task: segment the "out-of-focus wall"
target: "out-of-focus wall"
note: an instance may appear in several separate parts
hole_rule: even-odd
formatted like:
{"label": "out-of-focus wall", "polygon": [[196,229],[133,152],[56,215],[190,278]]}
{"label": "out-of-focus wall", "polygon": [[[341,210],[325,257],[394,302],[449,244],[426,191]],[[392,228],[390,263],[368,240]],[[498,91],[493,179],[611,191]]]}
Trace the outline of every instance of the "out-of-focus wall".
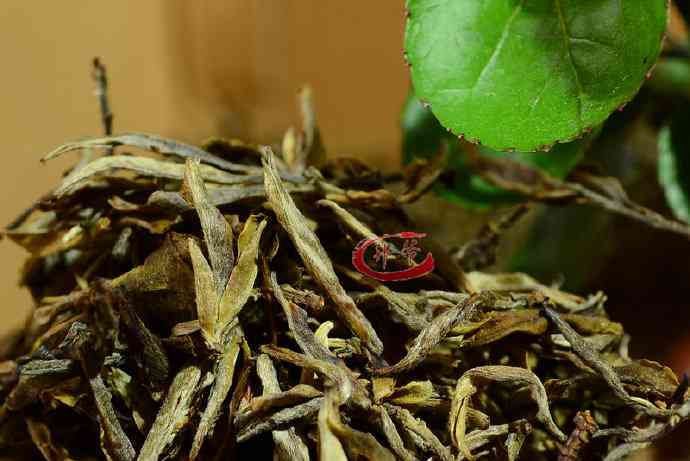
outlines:
{"label": "out-of-focus wall", "polygon": [[[375,2],[362,0],[346,2],[307,0],[275,1],[238,1],[180,2],[177,9],[170,11],[172,31],[186,31],[168,41],[176,47],[174,67],[182,73],[185,96],[204,103],[201,110],[215,121],[217,132],[248,134],[252,139],[265,141],[273,139],[295,120],[294,92],[301,84],[308,83],[314,88],[317,113],[328,146],[337,153],[364,156],[377,165],[393,169],[398,165],[398,113],[407,88],[407,72],[402,55],[404,15],[402,2],[389,0]],[[175,129],[181,133],[187,133],[187,127],[175,125]]]}
{"label": "out-of-focus wall", "polygon": [[[0,10],[0,54],[2,58],[2,70],[0,74],[0,150],[2,157],[0,172],[0,222],[3,227],[20,212],[56,184],[62,171],[72,162],[72,157],[41,165],[38,158],[65,140],[101,134],[89,68],[92,56],[101,55],[106,59],[112,78],[112,98],[117,112],[115,122],[119,129],[169,132],[170,87],[166,64],[169,56],[166,29],[161,12],[163,1],[79,2],[75,1],[51,2],[3,0]],[[17,287],[18,272],[26,253],[7,239],[0,243],[0,290],[2,294],[1,333],[17,327],[30,309],[29,295]]]}
{"label": "out-of-focus wall", "polygon": [[[316,108],[326,143],[331,152],[359,156],[390,170],[399,166],[397,116],[407,88],[407,73],[402,56],[403,2],[358,0],[346,2],[307,0],[162,0],[102,2],[3,0],[0,9],[0,51],[3,63],[0,78],[0,146],[4,158],[0,172],[0,224],[4,225],[54,185],[74,157],[62,158],[41,166],[39,158],[60,143],[80,137],[102,134],[89,69],[91,58],[101,55],[109,71],[115,132],[141,131],[173,136],[196,143],[211,135],[239,136],[262,142],[276,142],[285,128],[296,121],[294,94],[301,84],[309,82],[314,89]],[[3,299],[0,334],[20,325],[31,305],[28,295],[17,287],[17,273],[26,253],[8,240],[0,243],[0,290]]]}

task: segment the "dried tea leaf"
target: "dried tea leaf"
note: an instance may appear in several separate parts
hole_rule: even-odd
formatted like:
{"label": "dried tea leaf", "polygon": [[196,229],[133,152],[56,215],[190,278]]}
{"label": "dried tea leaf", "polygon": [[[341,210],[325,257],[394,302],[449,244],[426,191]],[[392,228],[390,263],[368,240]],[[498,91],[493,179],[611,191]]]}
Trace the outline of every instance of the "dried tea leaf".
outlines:
{"label": "dried tea leaf", "polygon": [[[466,447],[467,451],[472,452],[483,446],[491,443],[496,437],[500,437],[507,434],[505,445],[506,445],[506,454],[508,459],[514,459],[513,457],[518,455],[522,444],[525,438],[531,431],[531,427],[526,420],[519,420],[509,424],[493,425],[481,430],[477,430],[467,434],[466,441]],[[458,453],[458,460],[466,459],[464,453]],[[482,456],[482,453],[486,454],[486,452],[479,452],[476,457]]]}
{"label": "dried tea leaf", "polygon": [[299,91],[298,99],[303,128],[302,134],[303,138],[300,146],[299,153],[295,163],[297,172],[301,172],[307,166],[322,167],[326,160],[326,152],[322,142],[320,131],[317,125],[313,104],[312,91],[309,86],[305,86]]}
{"label": "dried tea leaf", "polygon": [[454,461],[449,449],[445,447],[421,419],[416,418],[407,410],[388,403],[384,403],[384,407],[394,421],[400,425],[404,431],[410,434],[421,450],[432,453],[441,460],[446,461]]}
{"label": "dried tea leaf", "polygon": [[134,147],[165,155],[171,155],[186,159],[198,159],[207,164],[217,166],[228,171],[240,173],[256,173],[259,168],[229,162],[196,147],[173,140],[153,135],[140,133],[131,133],[112,137],[96,138],[73,142],[62,145],[45,156],[41,161],[46,161],[71,151],[90,148],[99,148],[106,149],[121,146]]}
{"label": "dried tea leaf", "polygon": [[136,457],[136,453],[129,439],[123,430],[117,417],[111,401],[111,394],[105,385],[100,375],[89,379],[97,409],[101,433],[101,446],[106,457],[110,460],[119,461],[134,460]]}
{"label": "dried tea leaf", "polygon": [[466,440],[467,418],[469,399],[477,390],[470,380],[459,380],[454,393],[449,414],[448,425],[449,432],[454,445],[460,449],[465,458],[472,460],[474,459]]}
{"label": "dried tea leaf", "polygon": [[190,461],[196,459],[204,441],[208,435],[212,433],[213,429],[221,411],[221,407],[226,399],[231,387],[233,383],[234,371],[240,348],[239,343],[241,339],[236,336],[229,340],[217,361],[214,368],[214,381],[208,399],[206,407],[199,422],[193,441],[189,456]]}
{"label": "dried tea leaf", "polygon": [[273,294],[280,304],[288,320],[288,324],[290,329],[294,335],[296,341],[304,353],[311,358],[325,361],[337,366],[341,366],[342,362],[328,350],[327,346],[318,340],[307,324],[307,315],[305,311],[295,304],[288,301],[283,294],[280,286],[277,281],[275,272],[270,274],[270,284],[273,291]]}
{"label": "dried tea leaf", "polygon": [[214,347],[220,341],[217,333],[218,320],[219,296],[213,272],[202,252],[195,240],[190,238],[189,241],[189,253],[191,257],[194,270],[195,287],[197,311],[200,326],[206,340]]}
{"label": "dried tea leaf", "polygon": [[0,422],[4,419],[12,412],[19,410],[35,401],[41,391],[54,386],[63,380],[73,375],[79,366],[69,359],[54,359],[52,360],[33,360],[26,364],[20,367],[18,381],[8,396],[4,398],[3,404],[0,410]]}
{"label": "dried tea leaf", "polygon": [[234,265],[234,254],[232,246],[233,235],[231,227],[217,208],[210,203],[205,185],[201,175],[199,162],[194,160],[187,160],[185,167],[183,189],[188,189],[194,206],[199,217],[208,252],[210,263],[213,270],[215,284],[219,297]]}
{"label": "dried tea leaf", "polygon": [[325,397],[317,397],[304,403],[296,405],[292,407],[283,409],[271,414],[263,415],[257,419],[247,422],[246,426],[240,427],[236,438],[237,442],[243,442],[252,438],[265,432],[277,430],[283,430],[304,420],[309,420],[315,417],[322,406]]}
{"label": "dried tea leaf", "polygon": [[399,203],[407,204],[411,203],[419,199],[423,195],[430,190],[430,189],[441,175],[446,167],[447,161],[446,152],[441,152],[433,158],[428,160],[422,160],[414,165],[414,171],[409,168],[406,171],[408,177],[406,178],[407,188],[398,199]]}
{"label": "dried tea leaf", "polygon": [[223,334],[234,321],[251,296],[253,291],[254,283],[258,274],[258,268],[257,263],[259,244],[267,222],[256,215],[250,215],[246,221],[238,239],[238,258],[236,266],[232,271],[220,299],[218,321],[218,333]]}
{"label": "dried tea leaf", "polygon": [[120,314],[122,322],[125,326],[125,331],[128,337],[128,342],[133,350],[133,354],[136,360],[141,373],[148,377],[148,381],[153,389],[161,389],[168,381],[170,374],[170,365],[168,357],[159,338],[150,331],[142,321],[131,305],[120,295]]}
{"label": "dried tea leaf", "polygon": [[166,450],[173,442],[177,435],[185,426],[190,417],[192,400],[196,393],[201,375],[201,370],[193,365],[187,365],[180,369],[170,385],[165,399],[138,455],[138,460],[155,460],[165,457]]}
{"label": "dried tea leaf", "polygon": [[477,237],[464,244],[453,256],[461,267],[466,271],[475,271],[491,265],[496,262],[496,254],[501,237],[504,233],[512,227],[529,211],[529,207],[523,204],[515,207],[495,221],[491,220],[484,224],[478,233]]}
{"label": "dried tea leaf", "polygon": [[569,310],[578,310],[585,300],[578,296],[555,289],[541,284],[528,275],[521,273],[490,274],[479,272],[471,272],[466,274],[467,279],[475,291],[504,291],[508,292],[523,291],[538,291],[557,304]]}
{"label": "dried tea leaf", "polygon": [[[67,176],[53,194],[57,198],[72,194],[89,185],[89,181],[96,177],[112,177],[114,171],[128,172],[148,177],[181,180],[183,179],[185,169],[184,165],[144,157],[128,156],[109,156],[95,159],[79,170]],[[221,184],[255,184],[262,179],[258,176],[238,175],[226,172],[207,165],[201,165],[200,174],[205,180]]]}
{"label": "dried tea leaf", "polygon": [[283,348],[270,345],[265,345],[261,347],[261,351],[278,360],[285,361],[296,365],[301,368],[306,368],[312,370],[320,375],[328,381],[332,388],[337,389],[342,403],[346,402],[352,397],[361,403],[363,399],[368,400],[362,390],[360,385],[357,383],[349,370],[341,365],[340,361],[335,362],[331,359],[318,359]]}
{"label": "dried tea leaf", "polygon": [[384,299],[392,314],[393,319],[402,323],[411,331],[418,332],[424,329],[429,323],[428,317],[415,308],[414,304],[405,299],[405,294],[395,292],[377,280],[369,278],[364,275],[341,266],[337,266],[338,271],[346,275],[351,279],[363,285],[373,289],[375,293],[367,293],[355,298],[356,303],[361,304],[372,299],[374,295]]}
{"label": "dried tea leaf", "polygon": [[613,368],[624,384],[636,387],[636,394],[650,394],[658,398],[671,398],[678,388],[679,382],[675,373],[669,368],[654,361],[643,359],[639,359],[625,365]]}
{"label": "dried tea leaf", "polygon": [[[386,448],[380,444],[372,434],[356,430],[343,423],[340,416],[340,412],[336,404],[331,407],[325,416],[328,425],[332,433],[339,439],[350,459],[366,459],[374,461],[382,460],[395,461],[394,455]],[[328,397],[323,405],[329,405]],[[324,459],[330,459],[330,457],[324,457]]]}
{"label": "dried tea leaf", "polygon": [[425,381],[412,381],[401,387],[395,389],[394,392],[385,400],[397,405],[408,408],[434,407],[440,403],[440,397],[430,380]]}
{"label": "dried tea leaf", "polygon": [[[316,204],[325,207],[332,211],[339,220],[341,222],[352,232],[359,238],[377,238],[377,235],[365,224],[359,220],[347,210],[331,200],[321,199]],[[395,253],[396,249],[393,244],[390,250]]]}
{"label": "dried tea leaf", "polygon": [[[305,443],[297,432],[295,428],[291,428],[281,431],[272,431],[272,436],[275,446],[275,452],[279,460],[284,461],[305,461],[309,460],[309,450]],[[276,394],[280,395],[281,391],[277,376],[277,373],[270,358],[266,354],[261,354],[257,359],[256,367],[257,373],[262,383],[263,389],[263,397],[275,396]],[[250,403],[253,411],[263,411],[271,407],[257,402],[260,398],[255,398]],[[315,392],[320,393],[314,389]]]}
{"label": "dried tea leaf", "polygon": [[36,447],[42,454],[46,461],[72,461],[74,460],[65,448],[55,444],[52,437],[50,429],[46,424],[32,418],[26,418],[26,424],[30,435]]}
{"label": "dried tea leaf", "polygon": [[579,333],[583,335],[609,334],[617,336],[623,336],[623,325],[600,316],[594,316],[575,314],[571,314],[565,313],[560,317],[567,322]]}
{"label": "dried tea leaf", "polygon": [[592,346],[588,343],[554,310],[548,307],[544,307],[544,312],[548,319],[551,320],[564,336],[578,356],[604,379],[614,394],[624,401],[630,401],[631,397],[623,387],[621,380],[614,370],[600,355]]}
{"label": "dried tea leaf", "polygon": [[422,361],[437,344],[454,328],[460,324],[470,321],[478,309],[488,301],[484,294],[477,294],[461,302],[453,308],[449,309],[435,317],[431,322],[414,340],[406,356],[396,364],[391,366],[379,368],[374,370],[374,374],[381,375],[398,374],[409,370],[413,368]]}
{"label": "dried tea leaf", "polygon": [[323,297],[310,290],[301,289],[297,289],[287,284],[282,284],[281,288],[285,296],[289,301],[301,306],[304,306],[308,312],[315,313],[323,313],[325,303]]}
{"label": "dried tea leaf", "polygon": [[112,368],[107,376],[107,383],[113,394],[118,396],[132,412],[132,417],[140,432],[145,434],[148,430],[153,420],[155,414],[154,403],[140,384],[129,375],[119,368]]}
{"label": "dried tea leaf", "polygon": [[536,417],[557,440],[564,442],[566,437],[554,422],[549,410],[547,394],[539,378],[533,373],[528,370],[515,367],[496,365],[490,365],[473,368],[465,372],[458,381],[453,399],[452,407],[457,409],[451,412],[452,418],[449,422],[449,429],[451,436],[457,445],[462,439],[462,435],[457,432],[463,430],[464,419],[462,411],[463,405],[467,405],[468,400],[477,390],[477,385],[488,382],[501,382],[513,385],[527,386],[531,397],[537,404],[538,409]]}
{"label": "dried tea leaf", "polygon": [[395,392],[396,381],[395,377],[387,376],[378,376],[372,378],[372,390],[374,402],[380,403]]}
{"label": "dried tea leaf", "polygon": [[116,414],[112,402],[112,396],[105,384],[100,374],[101,364],[96,362],[95,357],[94,335],[83,322],[75,321],[70,327],[65,339],[72,355],[78,357],[84,374],[87,378],[94,398],[100,429],[100,443],[103,453],[109,460],[122,461],[135,460],[136,453],[131,442],[124,431]]}
{"label": "dried tea leaf", "polygon": [[348,457],[346,456],[345,451],[338,437],[333,433],[330,421],[337,410],[337,398],[333,392],[327,392],[325,397],[319,410],[318,419],[318,452],[320,461],[347,461]]}
{"label": "dried tea leaf", "polygon": [[357,307],[352,299],[345,291],[339,281],[327,253],[312,230],[308,227],[303,216],[283,186],[272,163],[273,154],[267,146],[263,151],[262,161],[264,166],[265,184],[268,197],[277,218],[281,225],[285,229],[300,255],[302,260],[310,273],[328,295],[332,301],[339,317],[345,322],[352,332],[358,336],[374,354],[379,355],[383,350],[383,344],[370,323]]}
{"label": "dried tea leaf", "polygon": [[299,404],[317,397],[321,396],[322,392],[309,385],[303,384],[299,384],[285,391],[279,391],[271,393],[265,393],[261,396],[252,398],[249,402],[235,417],[235,423],[239,426],[245,426],[248,422],[259,418],[263,415],[272,411],[277,411],[277,409]]}
{"label": "dried tea leaf", "polygon": [[[147,257],[143,264],[137,266],[113,280],[110,284],[111,288],[122,290],[130,300],[137,302],[139,306],[145,306],[144,312],[164,325],[168,324],[173,325],[178,322],[190,320],[191,312],[190,307],[194,306],[194,274],[189,265],[189,243],[187,237],[170,232],[165,237],[161,245]],[[78,295],[75,300],[66,300],[65,305],[69,302],[81,302]]]}
{"label": "dried tea leaf", "polygon": [[398,458],[404,461],[416,461],[417,459],[413,453],[405,447],[404,443],[395,425],[387,411],[383,406],[376,406],[372,408],[376,411],[380,418],[380,426],[388,443],[392,450]]}
{"label": "dried tea leaf", "polygon": [[538,310],[534,309],[522,309],[520,310],[496,311],[490,312],[486,318],[482,319],[482,324],[474,334],[464,339],[462,343],[462,348],[472,348],[490,344],[516,332],[526,333],[537,336],[544,334],[548,328],[548,323],[540,314]]}

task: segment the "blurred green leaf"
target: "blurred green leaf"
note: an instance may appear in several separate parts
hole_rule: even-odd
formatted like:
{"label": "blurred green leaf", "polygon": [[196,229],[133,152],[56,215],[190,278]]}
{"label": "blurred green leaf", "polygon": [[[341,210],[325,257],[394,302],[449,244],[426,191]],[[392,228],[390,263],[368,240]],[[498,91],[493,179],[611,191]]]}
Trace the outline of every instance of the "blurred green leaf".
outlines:
{"label": "blurred green leaf", "polygon": [[648,83],[649,87],[660,93],[672,96],[682,95],[690,99],[690,61],[686,58],[674,57],[676,58],[667,58],[660,60],[655,68],[654,73],[651,79]]}
{"label": "blurred green leaf", "polygon": [[659,134],[659,149],[658,172],[659,181],[663,188],[667,201],[675,216],[683,221],[690,222],[690,111],[686,110],[682,112],[677,112],[672,118],[670,123],[662,128]]}
{"label": "blurred green leaf", "polygon": [[[449,173],[443,176],[435,188],[436,192],[446,199],[471,209],[488,209],[495,205],[519,202],[521,198],[517,195],[495,187],[489,184],[470,170],[465,156],[461,149],[457,138],[443,128],[431,111],[422,104],[411,92],[403,108],[401,124],[403,132],[402,150],[404,163],[408,163],[417,158],[429,158],[435,155],[446,145],[448,150],[449,158],[448,163]],[[479,146],[479,154],[492,157],[509,157],[514,160],[536,167],[558,178],[563,178],[581,159],[591,136],[584,139],[557,145],[549,152],[499,152],[483,146]]]}
{"label": "blurred green leaf", "polygon": [[659,54],[666,25],[667,2],[663,0],[627,1],[622,6],[620,0],[437,0],[407,0],[408,19],[406,27],[405,48],[417,97],[431,105],[433,112],[445,127],[471,141],[502,151],[516,149],[526,151],[541,150],[556,143],[575,139],[603,121],[636,94]]}

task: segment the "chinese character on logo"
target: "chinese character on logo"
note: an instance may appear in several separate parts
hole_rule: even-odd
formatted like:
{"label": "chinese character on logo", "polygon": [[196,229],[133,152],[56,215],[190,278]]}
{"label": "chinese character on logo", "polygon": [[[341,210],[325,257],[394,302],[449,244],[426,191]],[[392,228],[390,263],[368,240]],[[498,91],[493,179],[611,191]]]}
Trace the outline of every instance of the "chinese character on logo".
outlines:
{"label": "chinese character on logo", "polygon": [[410,239],[404,241],[403,246],[401,253],[404,257],[406,257],[409,263],[414,263],[415,258],[417,254],[421,251],[419,247],[417,247],[417,239]]}
{"label": "chinese character on logo", "polygon": [[[426,234],[411,232],[401,232],[397,234],[385,234],[380,237],[368,238],[360,241],[353,252],[352,261],[354,266],[360,273],[381,281],[398,281],[407,280],[423,276],[434,270],[435,264],[433,257],[429,252],[420,264],[415,262],[415,258],[421,250],[418,246],[418,238],[424,238]],[[392,251],[391,246],[386,240],[393,238],[403,239],[402,249],[398,250],[394,248],[394,252],[398,253],[405,259],[404,264],[407,268],[396,271],[386,271],[387,263]],[[365,260],[365,252],[370,246],[374,246],[373,260],[382,267],[381,271],[373,270]]]}
{"label": "chinese character on logo", "polygon": [[382,240],[376,241],[375,253],[373,257],[374,261],[380,264],[384,270],[386,269],[387,261],[390,255],[390,247],[388,243]]}

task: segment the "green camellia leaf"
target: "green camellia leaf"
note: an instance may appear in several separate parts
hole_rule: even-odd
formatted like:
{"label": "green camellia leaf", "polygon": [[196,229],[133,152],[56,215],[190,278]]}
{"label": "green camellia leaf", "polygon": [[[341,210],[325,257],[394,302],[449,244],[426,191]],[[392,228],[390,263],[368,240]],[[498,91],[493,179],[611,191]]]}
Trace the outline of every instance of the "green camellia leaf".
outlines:
{"label": "green camellia leaf", "polygon": [[541,151],[556,143],[576,139],[603,121],[635,95],[658,56],[666,24],[667,0],[407,0],[408,18],[406,29],[405,48],[417,97],[431,105],[433,112],[443,125],[457,135],[498,150]]}
{"label": "green camellia leaf", "polygon": [[687,129],[690,125],[690,110],[683,113],[676,113],[670,124],[662,128],[659,135],[659,148],[658,171],[659,181],[663,188],[668,203],[676,217],[690,223],[690,134]]}
{"label": "green camellia leaf", "polygon": [[[517,195],[495,187],[489,184],[470,170],[457,138],[442,127],[432,112],[421,103],[411,92],[404,106],[401,119],[403,138],[402,146],[404,163],[408,163],[417,158],[429,158],[439,153],[445,144],[448,150],[448,173],[442,176],[436,187],[436,192],[448,200],[472,209],[488,209],[495,205],[518,202],[522,199]],[[486,156],[507,157],[540,169],[555,177],[562,178],[581,160],[592,136],[587,138],[555,146],[551,152],[518,152],[508,153],[496,151],[483,146],[479,146],[479,153]]]}

